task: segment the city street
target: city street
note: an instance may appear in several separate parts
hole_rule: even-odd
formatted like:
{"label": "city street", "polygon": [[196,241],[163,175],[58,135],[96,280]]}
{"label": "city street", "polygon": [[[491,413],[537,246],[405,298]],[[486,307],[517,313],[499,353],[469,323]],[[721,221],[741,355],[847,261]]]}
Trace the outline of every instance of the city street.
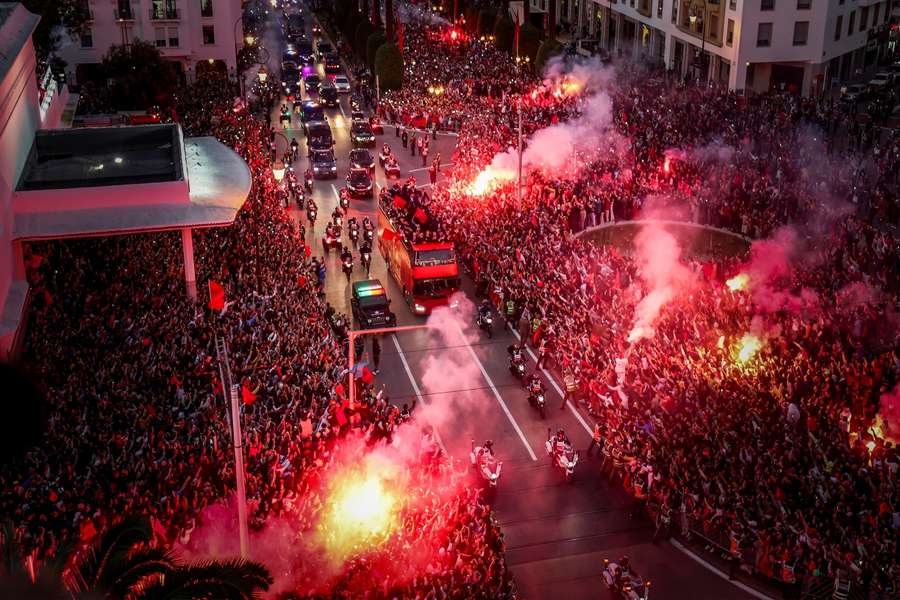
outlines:
{"label": "city street", "polygon": [[[392,402],[399,406],[414,402],[460,409],[436,427],[440,438],[449,454],[466,459],[472,439],[478,444],[490,438],[504,468],[494,503],[507,544],[507,558],[523,598],[534,600],[561,598],[574,600],[610,597],[601,577],[603,560],[629,556],[637,572],[652,581],[654,599],[741,599],[754,597],[669,543],[652,544],[653,525],[645,518],[629,519],[633,501],[620,485],[611,486],[599,471],[600,459],[585,456],[593,424],[589,417],[569,404],[560,411],[561,389],[546,370],[543,374],[547,397],[547,417],[543,421],[527,401],[527,393],[508,369],[506,348],[518,340],[509,329],[502,332],[499,319],[490,340],[471,323],[460,324],[469,330],[441,334],[425,330],[399,333],[384,338],[376,385],[384,385]],[[321,239],[349,169],[349,94],[341,94],[340,108],[326,110],[335,140],[338,178],[315,180],[313,196],[320,212],[314,227],[310,227],[305,212],[291,206],[292,217],[307,227],[306,239],[316,257],[322,253]],[[351,282],[366,279],[354,248],[355,269],[349,283],[341,271],[339,252],[331,251],[327,257],[326,300],[338,311],[349,315]],[[544,449],[548,429],[564,429],[581,454],[574,481],[568,484],[550,462]],[[422,325],[426,319],[411,314],[375,245],[370,276],[386,285],[399,325]],[[402,182],[412,173],[421,186],[429,180],[420,158],[404,151],[392,125],[385,124],[385,134],[377,136],[374,157],[384,142],[389,143],[400,161]],[[377,221],[377,199],[352,199],[348,215]],[[432,142],[429,163],[437,151],[446,165],[457,140],[454,135],[441,134]],[[436,383],[428,373],[436,356],[442,364],[454,364],[468,379],[442,376]],[[288,139],[296,137],[304,149],[304,136],[296,117],[291,128],[283,130]],[[463,275],[463,291],[475,303],[472,280]],[[376,165],[376,186],[390,185],[381,167]],[[293,166],[301,179],[307,163],[304,155]],[[342,228],[344,245],[351,246],[346,227]],[[528,355],[529,371],[535,366],[535,355]]]}

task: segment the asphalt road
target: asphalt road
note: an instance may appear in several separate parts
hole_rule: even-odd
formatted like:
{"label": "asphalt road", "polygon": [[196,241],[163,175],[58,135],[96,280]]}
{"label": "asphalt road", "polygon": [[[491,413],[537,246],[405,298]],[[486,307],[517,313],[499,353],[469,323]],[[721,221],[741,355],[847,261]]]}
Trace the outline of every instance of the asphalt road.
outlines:
{"label": "asphalt road", "polygon": [[[511,330],[501,331],[497,319],[493,340],[464,322],[465,333],[452,325],[443,334],[430,330],[405,332],[384,338],[377,385],[385,385],[391,400],[399,405],[416,399],[430,408],[423,413],[438,416],[437,431],[447,450],[458,458],[468,455],[471,440],[491,439],[504,468],[494,502],[507,544],[507,557],[523,599],[554,599],[579,600],[611,598],[601,579],[602,559],[628,555],[637,571],[652,581],[653,598],[709,600],[751,598],[750,594],[728,582],[670,544],[651,545],[652,526],[646,519],[629,520],[631,500],[620,486],[611,487],[599,473],[599,460],[585,458],[592,423],[569,404],[561,411],[559,389],[545,375],[548,403],[544,421],[528,403],[523,388],[507,369],[506,347],[516,340]],[[340,108],[326,110],[332,125],[338,169],[337,180],[316,180],[313,195],[321,215],[311,228],[304,213],[291,206],[291,217],[307,226],[307,241],[317,256],[322,254],[321,238],[349,168],[349,96],[342,95]],[[543,451],[548,428],[564,428],[582,455],[573,481],[567,484]],[[350,285],[341,271],[337,252],[324,258],[327,266],[326,299],[339,311],[350,315]],[[410,312],[376,249],[370,275],[386,284],[399,325],[421,324],[426,321]],[[421,184],[429,181],[420,159],[402,151],[392,127],[386,127],[373,153],[387,140],[400,158],[403,180],[412,172]],[[348,214],[375,219],[378,207],[375,199],[353,199]],[[447,161],[457,139],[446,134],[431,142],[431,159],[437,151]],[[287,137],[305,143],[301,128],[284,130]],[[357,260],[351,282],[366,278]],[[473,282],[463,276],[463,290],[472,298]],[[380,166],[376,166],[376,181],[379,186],[387,182]],[[307,166],[305,156],[294,165],[300,177]],[[281,56],[280,49],[270,49],[273,56]],[[534,366],[533,355],[528,362],[530,371]],[[344,243],[349,245],[345,226]]]}

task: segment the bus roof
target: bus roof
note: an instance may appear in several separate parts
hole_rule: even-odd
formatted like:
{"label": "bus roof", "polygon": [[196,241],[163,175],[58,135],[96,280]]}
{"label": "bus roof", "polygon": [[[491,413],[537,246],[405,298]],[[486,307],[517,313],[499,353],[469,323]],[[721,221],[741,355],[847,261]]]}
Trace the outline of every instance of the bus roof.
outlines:
{"label": "bus roof", "polygon": [[424,242],[420,243],[415,243],[411,244],[413,250],[418,251],[438,250],[445,249],[452,249],[454,245],[450,242]]}

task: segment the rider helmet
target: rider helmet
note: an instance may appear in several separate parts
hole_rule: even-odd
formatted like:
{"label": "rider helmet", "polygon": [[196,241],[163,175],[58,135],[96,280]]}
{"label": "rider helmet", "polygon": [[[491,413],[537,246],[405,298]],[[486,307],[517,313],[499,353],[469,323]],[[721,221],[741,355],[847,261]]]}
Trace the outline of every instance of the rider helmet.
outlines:
{"label": "rider helmet", "polygon": [[484,448],[489,450],[492,449],[493,442],[490,440],[486,440],[483,445]]}

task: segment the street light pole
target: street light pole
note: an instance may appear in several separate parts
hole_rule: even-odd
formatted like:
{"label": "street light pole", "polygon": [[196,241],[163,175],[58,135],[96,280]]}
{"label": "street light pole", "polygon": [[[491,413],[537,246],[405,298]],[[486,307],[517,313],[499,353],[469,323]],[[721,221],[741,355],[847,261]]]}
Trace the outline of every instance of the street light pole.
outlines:
{"label": "street light pole", "polygon": [[522,121],[522,97],[520,92],[518,99],[518,161],[517,184],[517,205],[519,209],[521,209],[522,203],[522,160],[523,156],[522,147],[523,140]]}
{"label": "street light pole", "polygon": [[348,398],[351,405],[355,402],[355,385],[354,381],[355,339],[360,336],[375,334],[392,333],[430,328],[427,324],[423,325],[403,326],[356,330],[351,330],[347,332],[348,336],[348,367],[349,371],[348,378],[348,383],[349,387]]}
{"label": "street light pole", "polygon": [[230,402],[230,417],[235,457],[236,497],[238,514],[240,553],[242,558],[247,559],[249,555],[249,543],[248,522],[242,442],[242,436],[240,418],[239,387],[232,384],[231,374],[226,343],[224,339],[216,335],[215,342],[221,382],[226,402]]}
{"label": "street light pole", "polygon": [[[707,13],[708,9],[707,0],[703,0],[703,18],[701,22],[701,53],[700,57],[701,69],[703,69],[705,61],[705,38]],[[701,71],[701,75],[704,79],[704,86],[708,81],[708,67],[705,74]]]}

